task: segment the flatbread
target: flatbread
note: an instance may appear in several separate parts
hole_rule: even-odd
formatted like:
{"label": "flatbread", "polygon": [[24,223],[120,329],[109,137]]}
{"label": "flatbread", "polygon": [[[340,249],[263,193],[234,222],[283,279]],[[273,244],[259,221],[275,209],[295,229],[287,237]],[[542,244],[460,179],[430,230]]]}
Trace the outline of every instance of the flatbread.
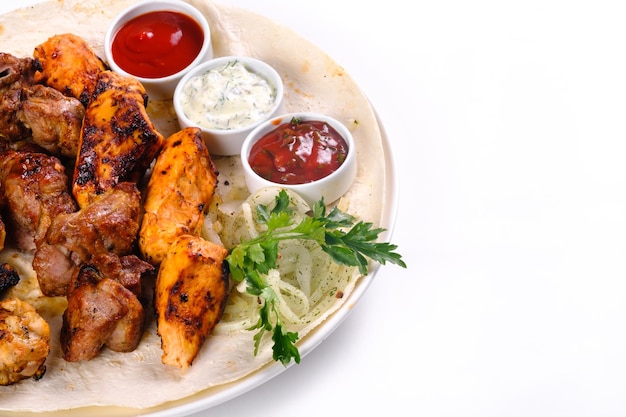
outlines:
{"label": "flatbread", "polygon": [[[253,352],[253,332],[210,336],[190,369],[182,375],[179,370],[162,364],[160,342],[154,325],[147,330],[138,349],[130,353],[117,353],[106,350],[89,362],[67,363],[62,359],[58,341],[61,301],[40,298],[35,304],[50,321],[53,341],[51,353],[46,362],[47,372],[41,380],[25,380],[17,384],[0,388],[0,410],[37,412],[66,410],[89,406],[121,407],[135,409],[146,409],[193,395],[209,388],[231,383],[273,363],[271,346],[266,346],[255,356]],[[386,183],[384,149],[381,131],[374,112],[367,99],[343,68],[312,44],[289,29],[250,11],[203,0],[191,0],[206,16],[212,29],[214,55],[249,55],[271,63],[283,78],[285,86],[285,111],[313,111],[327,114],[341,121],[352,131],[357,147],[358,172],[356,181],[339,203],[341,209],[376,225],[380,224]],[[126,0],[55,0],[22,9],[0,16],[0,50],[19,56],[32,56],[34,47],[55,34],[71,32],[87,40],[100,57],[104,57],[103,40],[107,26],[117,13],[135,1]],[[238,157],[215,157],[215,162],[220,173],[218,193],[227,202],[240,201],[248,195]],[[179,129],[170,101],[151,101],[148,106],[152,120],[163,135],[167,136]],[[18,263],[25,282],[36,282],[26,256],[5,250],[0,256],[0,260]],[[356,278],[344,290],[344,298],[339,298],[323,317],[298,331],[301,337],[312,331],[347,300],[356,283]],[[26,295],[32,297],[32,290],[20,285]]]}

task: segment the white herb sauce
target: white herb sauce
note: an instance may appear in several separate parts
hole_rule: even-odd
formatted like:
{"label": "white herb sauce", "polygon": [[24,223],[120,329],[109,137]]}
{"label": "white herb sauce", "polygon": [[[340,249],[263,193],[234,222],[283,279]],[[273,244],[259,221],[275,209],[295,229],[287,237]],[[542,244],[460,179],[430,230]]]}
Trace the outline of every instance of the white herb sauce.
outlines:
{"label": "white herb sauce", "polygon": [[202,127],[227,130],[239,128],[250,124],[258,120],[269,112],[276,98],[276,89],[263,77],[249,70],[239,61],[232,61],[223,66],[215,68],[201,75],[191,78],[184,88],[181,101],[185,115],[192,121]]}

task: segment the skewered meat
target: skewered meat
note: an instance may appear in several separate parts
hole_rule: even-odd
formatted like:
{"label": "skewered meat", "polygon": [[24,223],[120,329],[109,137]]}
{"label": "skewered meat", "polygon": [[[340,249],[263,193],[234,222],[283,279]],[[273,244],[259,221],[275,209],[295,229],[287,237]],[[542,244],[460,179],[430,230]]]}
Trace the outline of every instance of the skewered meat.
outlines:
{"label": "skewered meat", "polygon": [[120,256],[131,254],[139,228],[140,204],[140,194],[135,184],[125,182],[119,184],[105,194],[100,194],[92,203],[76,212],[58,215],[52,222],[44,238],[38,246],[33,259],[33,265],[43,294],[49,296],[62,296],[67,294],[68,284],[76,268],[80,265],[89,261],[94,255],[110,253]]}
{"label": "skewered meat", "polygon": [[60,34],[52,37],[35,47],[33,54],[38,71],[34,75],[35,82],[42,83],[55,89],[67,96],[76,98],[86,107],[96,84],[99,73],[107,68],[103,61],[98,57],[85,40],[78,36],[71,34]]}
{"label": "skewered meat", "polygon": [[139,247],[145,260],[155,265],[160,264],[173,241],[182,234],[200,235],[204,215],[214,193],[217,182],[217,173],[201,135],[200,130],[196,128],[185,128],[167,138],[160,153],[157,158],[148,184],[144,206],[145,212],[142,222],[139,237]]}
{"label": "skewered meat", "polygon": [[144,308],[136,296],[117,281],[103,275],[94,267],[86,264],[81,266],[71,286],[67,297],[68,301],[68,306],[64,313],[61,331],[61,344],[65,360],[72,362],[92,359],[100,352],[105,345],[110,349],[115,351],[126,352],[134,350],[138,345],[142,335],[145,316]]}
{"label": "skewered meat", "polygon": [[0,385],[8,385],[30,377],[41,378],[45,372],[45,361],[50,351],[50,331],[48,323],[40,316],[33,306],[28,303],[15,298],[11,298],[0,302]]}
{"label": "skewered meat", "polygon": [[7,263],[0,263],[0,295],[4,291],[14,286],[19,282],[20,278],[18,273],[13,266]]}
{"label": "skewered meat", "polygon": [[224,260],[228,251],[222,246],[205,240],[200,237],[183,234],[174,241],[162,262],[157,277],[155,296],[155,306],[157,314],[157,331],[161,338],[163,354],[162,359],[163,364],[176,366],[184,370],[188,368],[197,355],[202,345],[221,317],[227,300],[228,280],[227,264]]}
{"label": "skewered meat", "polygon": [[73,193],[80,207],[87,206],[94,197],[112,188],[119,182],[128,181],[137,182],[145,172],[162,147],[163,137],[155,128],[148,116],[146,110],[147,96],[142,85],[136,79],[121,76],[111,71],[105,71],[100,73],[92,99],[86,109],[76,166],[73,178]]}
{"label": "skewered meat", "polygon": [[69,191],[69,181],[64,167],[58,158],[41,153],[10,151],[0,154],[0,204],[4,210],[4,218],[8,234],[15,240],[16,246],[20,249],[31,252],[35,250],[38,242],[42,240],[50,224],[55,217],[61,214],[75,212],[76,205]]}

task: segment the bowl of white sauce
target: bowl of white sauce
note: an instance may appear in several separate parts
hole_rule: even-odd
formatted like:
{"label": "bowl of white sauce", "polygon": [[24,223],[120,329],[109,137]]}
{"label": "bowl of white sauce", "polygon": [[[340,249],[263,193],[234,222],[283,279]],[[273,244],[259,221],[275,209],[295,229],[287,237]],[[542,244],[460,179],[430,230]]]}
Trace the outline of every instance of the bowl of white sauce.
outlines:
{"label": "bowl of white sauce", "polygon": [[243,142],[250,131],[265,121],[283,112],[283,100],[284,92],[282,79],[275,69],[265,62],[248,56],[224,56],[207,61],[195,67],[182,78],[174,91],[173,104],[181,129],[192,126],[200,128],[209,152],[214,155],[239,155]]}

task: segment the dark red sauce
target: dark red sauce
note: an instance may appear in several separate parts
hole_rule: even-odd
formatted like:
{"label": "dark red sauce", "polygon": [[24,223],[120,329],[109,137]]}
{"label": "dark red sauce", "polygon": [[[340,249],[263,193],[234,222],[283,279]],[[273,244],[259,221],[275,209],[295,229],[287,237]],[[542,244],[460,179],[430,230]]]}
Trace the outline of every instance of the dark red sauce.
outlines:
{"label": "dark red sauce", "polygon": [[336,130],[326,123],[321,121],[304,121],[292,120],[291,122],[282,124],[259,140],[253,145],[248,159],[252,169],[263,178],[279,184],[302,184],[311,182],[327,176],[338,169],[346,159],[348,148],[346,141]]}
{"label": "dark red sauce", "polygon": [[145,78],[158,78],[168,76],[176,73],[183,69],[195,59],[201,49],[204,38],[203,31],[199,24],[190,17],[182,13],[170,11],[154,11],[135,17],[120,27],[114,37],[112,44],[112,56],[119,67],[133,75]]}

